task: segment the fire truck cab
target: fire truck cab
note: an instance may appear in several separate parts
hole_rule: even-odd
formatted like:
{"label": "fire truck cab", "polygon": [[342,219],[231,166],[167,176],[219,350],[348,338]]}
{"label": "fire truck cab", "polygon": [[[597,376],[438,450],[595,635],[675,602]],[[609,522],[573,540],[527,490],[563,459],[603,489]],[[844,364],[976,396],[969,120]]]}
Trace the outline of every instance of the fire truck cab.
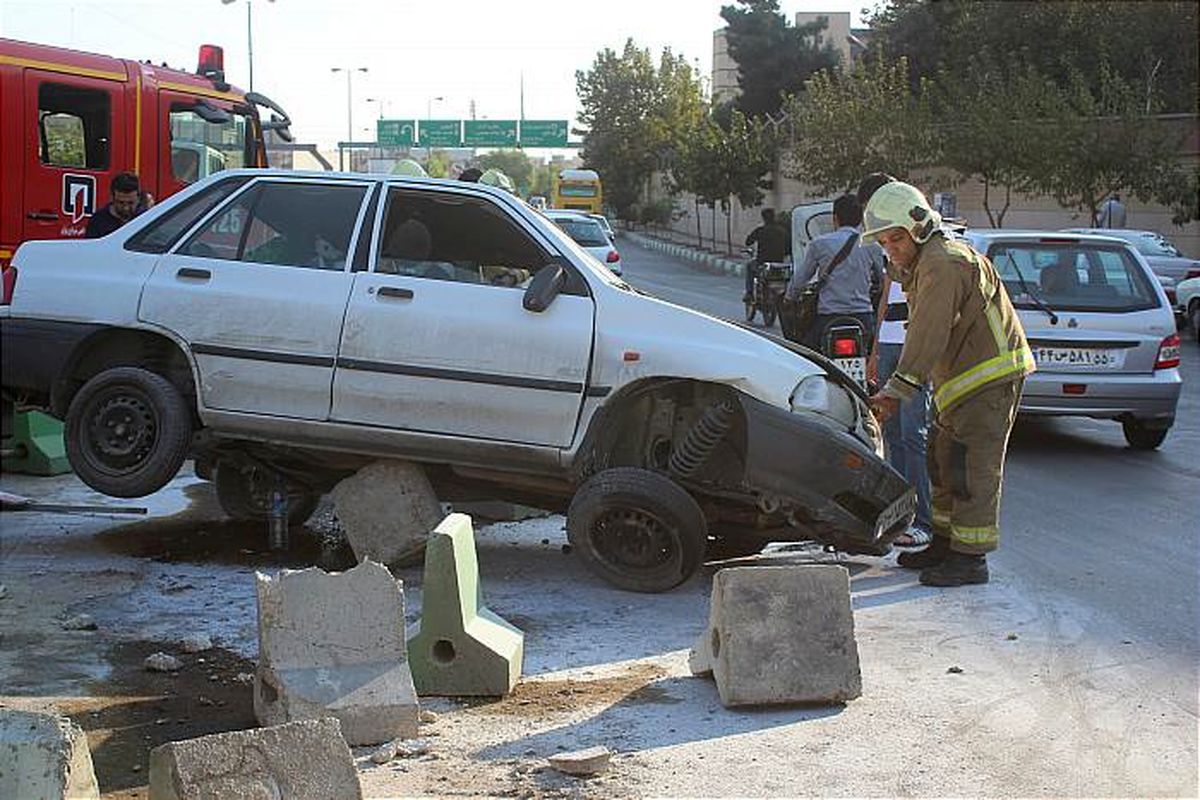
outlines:
{"label": "fire truck cab", "polygon": [[[202,44],[196,73],[131,60],[0,38],[0,185],[5,193],[0,208],[0,267],[6,268],[19,244],[29,240],[83,237],[90,216],[109,202],[109,183],[118,172],[137,172],[143,191],[161,200],[204,176],[226,168],[268,166],[263,131],[273,129],[288,141],[290,120],[280,107],[260,94],[244,92],[224,82],[222,49]],[[274,111],[269,122],[260,119],[258,105]]]}

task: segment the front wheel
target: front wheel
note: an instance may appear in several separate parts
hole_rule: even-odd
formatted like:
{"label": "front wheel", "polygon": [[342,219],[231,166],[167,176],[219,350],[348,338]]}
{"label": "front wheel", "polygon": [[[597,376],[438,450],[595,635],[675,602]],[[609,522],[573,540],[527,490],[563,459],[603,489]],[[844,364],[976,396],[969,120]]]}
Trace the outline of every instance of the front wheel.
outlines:
{"label": "front wheel", "polygon": [[[218,502],[225,514],[235,520],[266,521],[270,516],[275,477],[268,470],[255,466],[245,467],[227,461],[217,464],[214,482]],[[288,521],[293,524],[301,524],[311,516],[319,501],[319,494],[293,482],[287,482],[286,487],[288,499]]]}
{"label": "front wheel", "polygon": [[1188,312],[1188,320],[1197,342],[1200,343],[1200,299],[1190,301]]}
{"label": "front wheel", "polygon": [[747,322],[752,322],[756,314],[757,306],[753,300],[744,301],[744,306],[745,318]]}
{"label": "front wheel", "polygon": [[1124,435],[1130,447],[1140,450],[1154,450],[1161,445],[1169,431],[1169,427],[1155,428],[1148,427],[1143,423],[1137,420],[1126,420],[1122,422]]}
{"label": "front wheel", "polygon": [[88,380],[72,399],[66,417],[65,442],[68,459],[76,474],[88,485],[97,491],[113,497],[142,497],[153,493],[168,483],[178,472],[186,456],[192,433],[191,412],[181,392],[165,378],[151,371],[135,367],[115,367],[103,371]]}
{"label": "front wheel", "polygon": [[592,476],[580,487],[570,505],[567,522],[568,537],[574,549],[579,552],[589,570],[620,588],[632,591],[654,593],[666,591],[683,583],[698,569],[705,551],[707,539],[707,522],[698,504],[685,490],[661,474],[640,468],[620,467],[606,470]]}
{"label": "front wheel", "polygon": [[763,318],[764,326],[768,327],[772,327],[777,319],[778,307],[776,303],[768,298],[763,307]]}

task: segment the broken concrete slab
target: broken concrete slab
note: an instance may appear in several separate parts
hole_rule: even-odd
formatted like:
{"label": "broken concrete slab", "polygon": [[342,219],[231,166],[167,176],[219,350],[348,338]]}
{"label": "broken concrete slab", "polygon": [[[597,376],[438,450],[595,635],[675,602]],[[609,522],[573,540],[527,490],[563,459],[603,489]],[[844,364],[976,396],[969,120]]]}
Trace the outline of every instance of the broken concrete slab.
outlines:
{"label": "broken concrete slab", "polygon": [[842,566],[806,565],[802,566],[745,567],[718,570],[713,579],[709,625],[696,644],[688,661],[694,674],[713,674],[722,703],[726,706],[759,705],[789,703],[841,703],[861,696],[861,676],[850,600],[848,571]]}
{"label": "broken concrete slab", "polygon": [[523,662],[523,633],[484,606],[479,585],[479,573],[471,518],[462,514],[449,514],[433,531],[426,550],[423,584],[422,617],[409,631],[409,660],[417,691],[423,695],[448,696],[502,696],[510,693],[520,676]]}
{"label": "broken concrete slab", "polygon": [[332,717],[288,723],[264,728],[216,734],[165,744],[153,749],[150,755],[149,800],[182,800],[284,798],[299,800],[361,800],[362,793],[352,755],[341,734],[338,721]]}
{"label": "broken concrete slab", "polygon": [[85,734],[66,717],[55,713],[0,708],[0,798],[99,798],[99,791]]}
{"label": "broken concrete slab", "polygon": [[437,497],[421,466],[408,461],[376,461],[338,484],[331,493],[336,515],[358,560],[369,559],[391,565],[414,563],[422,553],[430,531],[436,526],[443,516]]}
{"label": "broken concrete slab", "polygon": [[404,630],[404,606],[401,585],[382,564],[366,561],[343,573],[328,573],[316,568],[297,571],[286,570],[274,578],[258,572],[259,662],[255,675],[254,704],[256,718],[264,725],[331,716],[340,720],[343,737],[353,746],[378,744],[397,738],[411,738],[417,735],[418,703],[407,658]]}
{"label": "broken concrete slab", "polygon": [[548,761],[551,767],[563,773],[579,776],[587,776],[599,774],[607,770],[611,760],[612,752],[607,747],[597,746],[582,750],[549,756]]}

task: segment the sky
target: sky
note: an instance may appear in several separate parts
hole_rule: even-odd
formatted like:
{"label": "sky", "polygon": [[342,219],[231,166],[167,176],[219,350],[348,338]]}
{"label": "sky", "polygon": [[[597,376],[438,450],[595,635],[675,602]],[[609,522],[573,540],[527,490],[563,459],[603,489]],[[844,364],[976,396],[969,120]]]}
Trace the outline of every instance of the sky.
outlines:
{"label": "sky", "polygon": [[[522,81],[526,119],[574,119],[578,110],[574,71],[589,68],[602,48],[622,49],[628,37],[657,55],[664,46],[688,58],[707,76],[711,69],[713,31],[721,27],[721,0],[600,0],[594,3],[478,0],[340,0],[182,0],[85,2],[0,0],[0,36],[194,69],[200,43],[223,46],[227,80],[248,89],[247,6],[252,20],[254,88],[283,106],[292,118],[297,141],[316,143],[324,149],[352,134],[354,141],[373,141],[375,118],[467,119],[474,100],[476,118],[513,119],[520,117]],[[782,0],[780,7],[790,18],[798,11],[849,11],[853,27],[862,26],[862,10],[876,6],[877,0]],[[348,93],[346,71],[333,73],[333,67],[353,70]]]}

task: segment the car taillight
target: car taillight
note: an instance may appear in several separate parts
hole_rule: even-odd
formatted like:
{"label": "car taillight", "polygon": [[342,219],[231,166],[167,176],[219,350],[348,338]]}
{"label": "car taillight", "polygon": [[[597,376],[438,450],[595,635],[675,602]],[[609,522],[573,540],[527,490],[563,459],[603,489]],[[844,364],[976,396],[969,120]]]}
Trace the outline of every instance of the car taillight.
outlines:
{"label": "car taillight", "polygon": [[1162,339],[1154,367],[1154,370],[1175,368],[1179,366],[1181,362],[1181,339],[1176,333]]}
{"label": "car taillight", "polygon": [[844,338],[840,339],[834,339],[832,343],[832,351],[834,356],[843,357],[852,357],[858,355],[858,344],[855,338]]}
{"label": "car taillight", "polygon": [[619,252],[614,249],[609,251],[606,257],[606,263],[614,263],[620,260]]}
{"label": "car taillight", "polygon": [[11,304],[18,274],[16,268],[11,266],[2,270],[2,299],[0,299],[0,305],[9,305]]}

